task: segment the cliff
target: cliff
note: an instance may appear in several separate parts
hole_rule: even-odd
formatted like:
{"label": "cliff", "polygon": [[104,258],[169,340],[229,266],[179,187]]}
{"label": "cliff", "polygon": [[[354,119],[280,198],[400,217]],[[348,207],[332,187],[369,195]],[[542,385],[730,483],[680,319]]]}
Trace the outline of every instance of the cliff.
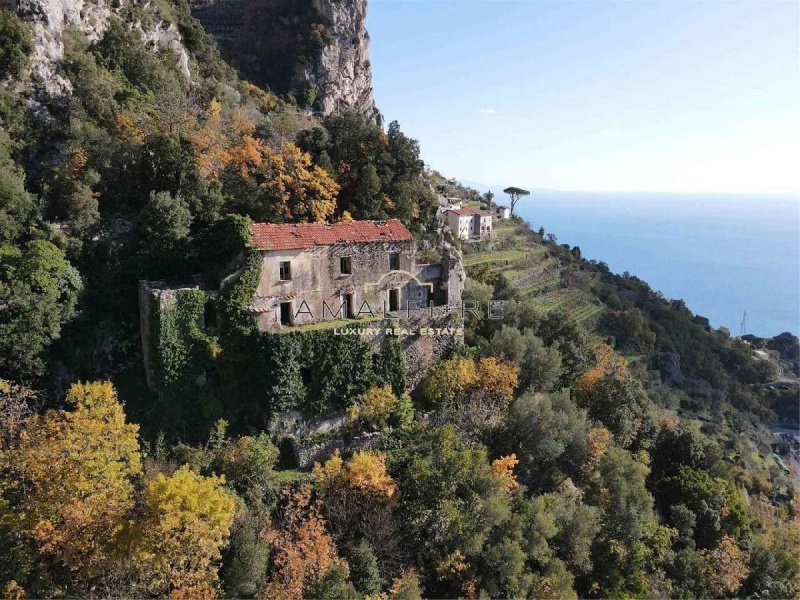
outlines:
{"label": "cliff", "polygon": [[177,26],[160,18],[160,13],[155,7],[147,11],[148,18],[146,24],[139,20],[132,20],[126,16],[132,14],[134,7],[148,8],[148,3],[114,0],[21,0],[7,0],[8,8],[14,9],[19,17],[30,24],[33,47],[26,76],[21,83],[33,91],[36,102],[50,105],[65,101],[72,92],[72,85],[63,72],[62,63],[64,56],[64,36],[71,30],[83,35],[88,43],[95,43],[101,39],[113,15],[122,16],[130,28],[138,30],[146,42],[155,50],[172,52],[175,57],[175,65],[186,81],[190,80],[189,57]]}
{"label": "cliff", "polygon": [[365,25],[367,0],[315,0],[300,2],[296,0],[216,0],[216,2],[194,5],[192,13],[215,39],[225,60],[235,67],[244,78],[275,92],[292,96],[300,106],[311,108],[324,115],[351,109],[372,117],[380,124],[382,119],[373,99],[371,70],[368,57],[369,37]]}

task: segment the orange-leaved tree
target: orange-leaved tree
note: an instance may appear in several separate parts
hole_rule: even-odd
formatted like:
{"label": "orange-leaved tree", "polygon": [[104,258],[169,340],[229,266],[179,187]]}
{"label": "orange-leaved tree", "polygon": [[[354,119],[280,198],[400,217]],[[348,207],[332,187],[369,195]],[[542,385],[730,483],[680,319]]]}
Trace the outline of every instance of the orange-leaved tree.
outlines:
{"label": "orange-leaved tree", "polygon": [[496,459],[491,463],[492,471],[502,480],[505,493],[510,493],[517,489],[520,485],[514,473],[514,469],[519,462],[515,454],[514,453]]}
{"label": "orange-leaved tree", "polygon": [[374,555],[380,574],[386,578],[393,576],[402,569],[403,553],[399,528],[393,509],[398,501],[398,484],[387,471],[385,454],[370,450],[359,450],[349,460],[344,461],[338,452],[322,464],[317,463],[313,470],[314,483],[321,501],[321,510],[326,520],[328,529],[338,544],[351,547],[367,545],[369,553]]}
{"label": "orange-leaved tree", "polygon": [[273,569],[271,578],[258,595],[262,598],[289,600],[302,600],[306,589],[326,574],[330,569],[338,569],[348,573],[347,562],[338,557],[336,547],[326,528],[325,520],[320,514],[317,505],[312,500],[312,490],[310,486],[305,486],[290,492],[286,505],[281,515],[281,521],[274,525],[270,523],[265,526],[261,535],[269,544],[272,549],[272,559]]}
{"label": "orange-leaved tree", "polygon": [[588,411],[589,415],[600,422],[613,433],[615,438],[623,447],[627,447],[635,440],[646,425],[654,423],[654,417],[651,413],[650,403],[641,384],[629,371],[627,360],[614,351],[610,346],[603,344],[596,351],[596,363],[579,378],[575,390],[577,403]]}
{"label": "orange-leaved tree", "polygon": [[220,102],[214,98],[207,107],[202,122],[190,136],[190,144],[197,172],[209,183],[222,182],[224,187],[245,202],[240,208],[256,219],[327,222],[335,211],[339,187],[335,180],[323,169],[312,162],[312,157],[290,141],[274,147],[256,135],[255,120],[241,108],[226,115]]}
{"label": "orange-leaved tree", "polygon": [[703,550],[701,554],[703,558],[703,571],[711,583],[711,587],[715,597],[736,596],[737,592],[748,575],[747,556],[739,547],[731,536],[726,535],[721,538],[717,547],[709,550]]}

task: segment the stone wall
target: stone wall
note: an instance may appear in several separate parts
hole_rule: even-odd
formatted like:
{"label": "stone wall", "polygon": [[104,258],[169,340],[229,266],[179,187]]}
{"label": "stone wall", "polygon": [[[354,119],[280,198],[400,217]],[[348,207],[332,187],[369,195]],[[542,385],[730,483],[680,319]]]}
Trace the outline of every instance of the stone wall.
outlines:
{"label": "stone wall", "polygon": [[144,365],[147,383],[149,388],[155,391],[158,387],[155,382],[155,376],[151,353],[153,341],[152,321],[155,314],[159,311],[170,308],[175,305],[178,291],[185,289],[202,289],[202,280],[199,276],[185,282],[169,282],[162,280],[155,281],[151,280],[140,280],[138,287],[138,298],[140,318],[140,332]]}

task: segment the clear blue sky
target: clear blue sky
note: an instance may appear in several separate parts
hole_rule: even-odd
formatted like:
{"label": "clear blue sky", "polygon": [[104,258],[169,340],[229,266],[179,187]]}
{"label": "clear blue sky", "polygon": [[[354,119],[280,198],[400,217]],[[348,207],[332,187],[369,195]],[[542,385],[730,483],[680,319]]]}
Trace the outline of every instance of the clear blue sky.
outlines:
{"label": "clear blue sky", "polygon": [[377,103],[388,120],[398,119],[406,133],[420,140],[425,161],[451,177],[488,184],[599,191],[800,192],[800,4],[796,1],[652,1],[370,0],[367,25],[372,39],[371,58]]}

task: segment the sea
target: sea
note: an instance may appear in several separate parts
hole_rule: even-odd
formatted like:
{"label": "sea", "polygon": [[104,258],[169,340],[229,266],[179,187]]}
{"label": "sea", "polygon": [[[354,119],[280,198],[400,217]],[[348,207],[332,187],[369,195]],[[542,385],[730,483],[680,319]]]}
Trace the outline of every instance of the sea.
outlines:
{"label": "sea", "polygon": [[[575,192],[538,190],[519,201],[516,212],[536,230],[543,226],[546,232],[555,234],[559,242],[580,246],[584,258],[606,262],[611,270],[618,273],[628,272],[648,282],[652,289],[661,291],[667,298],[682,299],[693,312],[708,317],[713,327],[727,327],[733,336],[743,332],[767,338],[786,331],[800,335],[800,196],[764,195]],[[507,196],[494,189],[497,204],[506,204]]]}

